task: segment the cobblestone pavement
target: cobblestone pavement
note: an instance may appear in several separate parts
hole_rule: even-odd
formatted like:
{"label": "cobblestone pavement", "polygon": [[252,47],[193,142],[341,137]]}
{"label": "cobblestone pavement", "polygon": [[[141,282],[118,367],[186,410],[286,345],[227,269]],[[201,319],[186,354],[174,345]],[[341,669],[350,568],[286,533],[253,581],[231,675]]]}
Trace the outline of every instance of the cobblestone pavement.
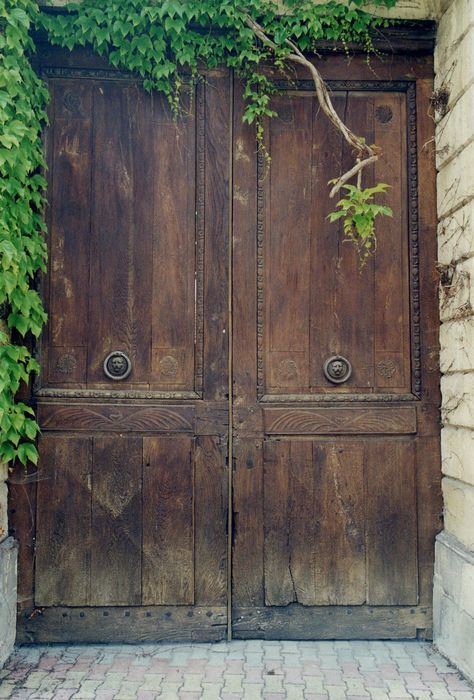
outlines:
{"label": "cobblestone pavement", "polygon": [[152,700],[156,698],[171,700],[217,699],[314,700],[391,700],[415,698],[419,700],[474,700],[474,689],[426,642],[288,642],[236,641],[231,643],[180,645],[137,645],[38,646],[18,648],[1,673],[0,698],[64,700],[74,699],[121,700]]}

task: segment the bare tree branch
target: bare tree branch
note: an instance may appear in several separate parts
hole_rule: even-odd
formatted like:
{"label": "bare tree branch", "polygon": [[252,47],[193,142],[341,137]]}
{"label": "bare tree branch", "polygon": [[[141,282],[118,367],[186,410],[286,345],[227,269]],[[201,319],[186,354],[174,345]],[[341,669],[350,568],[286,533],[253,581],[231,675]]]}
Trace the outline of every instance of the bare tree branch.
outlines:
{"label": "bare tree branch", "polygon": [[[341,176],[331,191],[330,197],[333,197],[350,178],[358,173],[358,184],[360,188],[360,178],[363,168],[377,161],[379,156],[374,148],[366,144],[364,140],[352,132],[339,117],[332,103],[328,89],[319,71],[292,41],[286,38],[285,42],[292,52],[286,58],[307,68],[311,74],[315,87],[317,97],[322,110],[333,124],[343,136],[346,141],[357,153],[357,164],[350,170]],[[278,51],[278,45],[268,36],[260,25],[242,10],[245,15],[245,23],[263,43],[274,51]]]}
{"label": "bare tree branch", "polygon": [[[364,160],[357,159],[356,165],[339,178],[330,192],[330,198],[333,198],[339,191],[344,184],[354,176],[357,174],[360,176],[362,169],[378,160],[378,155],[374,155]],[[360,181],[358,176],[358,186],[360,189]]]}

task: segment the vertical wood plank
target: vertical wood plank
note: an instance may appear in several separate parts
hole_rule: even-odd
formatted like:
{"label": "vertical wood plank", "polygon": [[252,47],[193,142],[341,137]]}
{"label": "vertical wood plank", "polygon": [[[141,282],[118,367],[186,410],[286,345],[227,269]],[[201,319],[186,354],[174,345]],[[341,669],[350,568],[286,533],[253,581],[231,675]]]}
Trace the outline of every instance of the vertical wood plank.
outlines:
{"label": "vertical wood plank", "polygon": [[236,406],[254,401],[256,394],[257,355],[256,350],[257,297],[256,224],[257,193],[256,189],[257,173],[255,150],[255,133],[253,125],[244,124],[242,120],[244,110],[243,85],[237,80],[234,90],[234,164],[233,221],[233,274],[234,280],[233,291],[234,397]]}
{"label": "vertical wood plank", "polygon": [[141,500],[142,478],[142,439],[119,436],[111,437],[94,437],[93,442],[92,520],[91,581],[91,605],[133,605],[141,602]]}
{"label": "vertical wood plank", "polygon": [[367,603],[371,605],[413,605],[418,603],[417,537],[414,447],[413,441],[399,440],[376,440],[366,444],[365,484],[367,507],[367,525],[366,540],[367,562]]}
{"label": "vertical wood plank", "polygon": [[128,352],[133,362],[132,373],[125,384],[148,383],[149,377],[151,334],[151,284],[152,243],[150,215],[152,198],[153,178],[150,173],[151,161],[149,157],[151,123],[148,107],[151,99],[134,85],[124,85],[103,82],[94,89],[94,155],[91,256],[90,327],[92,332],[90,336],[88,382],[104,383],[103,360],[114,349]]}
{"label": "vertical wood plank", "polygon": [[265,539],[264,552],[264,571],[265,601],[266,605],[286,605],[296,600],[295,584],[292,577],[291,564],[289,508],[289,472],[290,446],[289,442],[269,441],[264,443],[264,535]]}
{"label": "vertical wood plank", "polygon": [[49,264],[50,268],[49,291],[49,342],[51,346],[46,377],[53,383],[80,383],[86,381],[86,351],[88,332],[88,281],[90,226],[92,148],[92,92],[90,84],[81,83],[72,85],[68,82],[58,81],[54,83],[51,106],[53,126],[49,131],[50,151],[49,191],[50,195],[49,238]]}
{"label": "vertical wood plank", "polygon": [[227,512],[227,473],[224,450],[217,436],[201,436],[196,438],[195,451],[195,604],[203,606],[225,605],[227,600],[227,539],[226,534]]}
{"label": "vertical wood plank", "polygon": [[357,442],[340,440],[336,443],[313,444],[313,456],[317,485],[316,508],[323,517],[318,533],[316,556],[320,578],[317,584],[318,601],[334,605],[361,604],[365,601],[365,585],[366,581],[364,536],[366,515],[365,510],[363,462],[363,445]]}
{"label": "vertical wood plank", "polygon": [[263,565],[264,549],[263,494],[263,443],[262,439],[242,438],[234,443],[234,522],[233,545],[233,600],[235,605],[244,606],[258,606],[264,604],[264,569]]}
{"label": "vertical wood plank", "polygon": [[280,116],[269,123],[269,151],[272,159],[265,190],[266,220],[269,226],[265,232],[265,300],[267,335],[266,360],[268,382],[272,388],[291,391],[297,388],[308,388],[309,340],[309,312],[310,260],[308,254],[310,242],[310,219],[308,215],[311,199],[311,148],[307,146],[312,143],[312,99],[308,96],[285,96],[272,99],[272,104]]}
{"label": "vertical wood plank", "polygon": [[314,605],[319,593],[316,589],[318,576],[315,552],[317,533],[322,523],[322,515],[315,506],[315,498],[321,486],[317,479],[314,471],[311,441],[290,441],[290,460],[287,466],[290,474],[289,488],[290,492],[290,500],[288,513],[289,543],[291,551],[291,571],[295,589],[296,600],[305,605]]}
{"label": "vertical wood plank", "polygon": [[35,604],[39,606],[64,605],[90,605],[91,480],[91,442],[89,438],[45,436],[40,441],[41,478],[37,490],[37,532],[36,551]]}
{"label": "vertical wood plank", "polygon": [[380,217],[376,222],[377,249],[375,255],[375,320],[374,324],[375,338],[375,382],[378,389],[401,388],[410,391],[410,352],[409,291],[407,191],[407,150],[406,95],[382,93],[374,97],[374,122],[375,142],[384,149],[381,158],[375,165],[375,181],[388,183],[390,187],[385,195],[377,200],[393,209],[393,217]]}
{"label": "vertical wood plank", "polygon": [[360,604],[365,602],[364,494],[363,479],[363,447],[354,441],[346,442],[339,440],[339,444],[300,442],[292,442],[291,449],[292,488],[293,495],[290,510],[291,516],[291,563],[298,602],[307,605],[337,605]]}
{"label": "vertical wood plank", "polygon": [[153,288],[152,346],[153,378],[157,386],[174,386],[178,388],[192,390],[194,377],[195,255],[195,210],[196,187],[195,119],[190,113],[190,96],[185,94],[182,106],[185,115],[178,124],[174,120],[166,99],[156,93],[153,97],[153,132],[150,146],[153,152],[152,165],[155,184],[152,196],[148,204],[153,210]]}
{"label": "vertical wood plank", "polygon": [[204,398],[208,400],[226,400],[228,392],[228,266],[230,145],[230,86],[229,75],[225,72],[208,76],[204,90],[205,110],[205,243],[204,268],[206,272],[204,283],[204,316],[205,320],[204,335]]}
{"label": "vertical wood plank", "polygon": [[416,472],[417,494],[418,540],[419,603],[426,605],[432,605],[434,567],[435,537],[443,528],[443,501],[441,487],[441,464],[440,443],[438,435],[433,437],[421,438],[416,439]]}
{"label": "vertical wood plank", "polygon": [[193,520],[194,498],[194,479],[192,455],[192,437],[144,437],[143,522],[143,588],[142,605],[190,605],[194,603],[194,524]]}
{"label": "vertical wood plank", "polygon": [[[329,200],[328,173],[332,172],[336,174],[342,171],[343,143],[341,134],[329,125],[327,119],[315,105],[313,111],[312,178],[311,224],[312,230],[310,253],[311,259],[311,273],[310,368],[311,386],[320,389],[328,389],[328,383],[323,374],[323,366],[326,359],[332,355],[347,352],[342,344],[340,322],[341,315],[338,302],[340,241],[337,227],[328,221],[327,216],[334,208],[333,200]],[[345,118],[347,97],[346,93],[336,93],[332,98],[334,107],[341,118]]]}
{"label": "vertical wood plank", "polygon": [[[335,311],[340,320],[339,352],[351,361],[353,370],[352,376],[343,389],[371,390],[374,385],[374,309],[375,305],[374,292],[374,256],[369,258],[361,275],[358,256],[352,244],[346,241],[341,227],[339,242],[339,258],[337,267],[338,291]],[[373,127],[373,105],[370,97],[349,92],[347,99],[346,116],[348,126],[356,133],[365,137],[368,143],[373,143],[374,136]],[[343,172],[353,166],[354,158],[350,148],[344,143]],[[373,186],[373,167],[365,168],[363,179],[363,187]]]}

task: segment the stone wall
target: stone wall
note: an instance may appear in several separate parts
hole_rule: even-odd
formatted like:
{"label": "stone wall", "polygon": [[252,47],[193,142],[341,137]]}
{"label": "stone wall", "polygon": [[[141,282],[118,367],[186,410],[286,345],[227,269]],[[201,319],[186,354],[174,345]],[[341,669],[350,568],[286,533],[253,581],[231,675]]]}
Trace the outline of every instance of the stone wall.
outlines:
{"label": "stone wall", "polygon": [[0,462],[0,668],[12,652],[15,636],[16,614],[16,603],[17,553],[17,546],[13,539],[8,537],[7,506],[7,487],[6,482],[8,471],[5,465]]}
{"label": "stone wall", "polygon": [[437,540],[434,596],[435,618],[435,641],[441,651],[469,676],[474,679],[474,117],[474,0],[452,0],[444,4],[439,26],[435,56],[435,98],[437,125],[437,143],[440,295],[442,396],[442,459],[445,529]]}

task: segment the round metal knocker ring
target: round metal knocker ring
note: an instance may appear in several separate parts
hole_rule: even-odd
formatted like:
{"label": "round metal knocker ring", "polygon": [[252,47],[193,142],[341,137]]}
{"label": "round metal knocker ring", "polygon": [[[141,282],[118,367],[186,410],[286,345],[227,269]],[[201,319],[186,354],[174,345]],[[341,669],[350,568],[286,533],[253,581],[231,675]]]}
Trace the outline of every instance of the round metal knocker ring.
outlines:
{"label": "round metal knocker ring", "polygon": [[349,379],[352,373],[352,366],[348,359],[339,355],[335,355],[330,357],[324,362],[323,369],[324,374],[327,380],[333,383],[338,384],[345,382]]}
{"label": "round metal knocker ring", "polygon": [[113,351],[105,358],[103,366],[104,372],[109,379],[116,380],[123,380],[127,378],[132,370],[132,366],[130,358],[123,351]]}

